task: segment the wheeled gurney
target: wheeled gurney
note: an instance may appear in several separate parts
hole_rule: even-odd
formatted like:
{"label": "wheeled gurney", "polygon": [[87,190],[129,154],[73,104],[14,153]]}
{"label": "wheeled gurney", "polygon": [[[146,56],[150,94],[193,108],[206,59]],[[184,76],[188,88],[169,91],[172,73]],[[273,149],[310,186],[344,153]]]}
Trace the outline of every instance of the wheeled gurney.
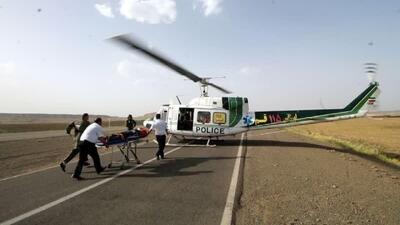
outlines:
{"label": "wheeled gurney", "polygon": [[[140,128],[133,131],[128,131],[122,132],[118,134],[113,134],[107,137],[105,142],[100,142],[95,145],[98,147],[102,147],[111,148],[111,157],[109,165],[108,163],[108,168],[112,168],[113,164],[120,163],[120,168],[123,169],[124,165],[124,160],[117,161],[113,161],[114,157],[114,147],[117,147],[120,152],[127,163],[128,163],[132,160],[135,160],[137,164],[141,163],[137,155],[137,144],[140,140],[140,139],[145,137],[149,134],[149,130],[146,128]],[[131,153],[135,158],[129,158]]]}

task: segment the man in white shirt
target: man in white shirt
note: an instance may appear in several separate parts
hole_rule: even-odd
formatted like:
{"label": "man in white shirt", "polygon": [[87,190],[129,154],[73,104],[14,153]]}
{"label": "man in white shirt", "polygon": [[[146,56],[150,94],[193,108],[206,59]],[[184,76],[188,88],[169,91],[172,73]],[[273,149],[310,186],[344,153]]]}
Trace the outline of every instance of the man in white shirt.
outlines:
{"label": "man in white shirt", "polygon": [[155,131],[156,139],[158,143],[159,147],[157,152],[156,155],[158,161],[160,158],[164,159],[164,151],[166,138],[167,130],[167,126],[166,122],[160,119],[160,114],[156,114],[156,119],[153,123],[150,129],[150,133],[154,128]]}
{"label": "man in white shirt", "polygon": [[71,177],[81,181],[83,179],[80,175],[86,158],[87,160],[87,155],[89,154],[93,160],[96,171],[99,175],[106,168],[101,166],[100,158],[96,147],[95,145],[98,140],[102,140],[105,137],[102,126],[102,118],[97,118],[94,123],[88,126],[82,134],[80,138],[80,142],[79,147],[80,151],[79,160],[74,173]]}

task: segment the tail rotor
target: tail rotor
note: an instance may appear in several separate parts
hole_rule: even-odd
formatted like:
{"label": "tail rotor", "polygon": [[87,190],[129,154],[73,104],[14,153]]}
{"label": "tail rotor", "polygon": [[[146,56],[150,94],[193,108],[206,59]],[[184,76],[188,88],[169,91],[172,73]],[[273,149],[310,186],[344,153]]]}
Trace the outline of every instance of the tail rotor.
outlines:
{"label": "tail rotor", "polygon": [[376,78],[378,67],[379,66],[375,63],[374,63],[368,62],[370,63],[365,63],[364,66],[366,74],[370,83],[374,83],[376,82]]}

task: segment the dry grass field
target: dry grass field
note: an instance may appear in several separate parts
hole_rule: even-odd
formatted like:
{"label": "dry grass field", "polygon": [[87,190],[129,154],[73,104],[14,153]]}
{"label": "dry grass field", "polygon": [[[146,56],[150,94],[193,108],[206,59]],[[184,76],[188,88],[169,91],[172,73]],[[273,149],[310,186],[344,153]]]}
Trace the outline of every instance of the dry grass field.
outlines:
{"label": "dry grass field", "polygon": [[400,118],[375,118],[366,117],[366,118],[355,119],[331,122],[307,125],[289,128],[288,130],[294,132],[316,138],[321,140],[328,141],[334,144],[349,148],[367,154],[372,155],[395,164],[400,165]]}

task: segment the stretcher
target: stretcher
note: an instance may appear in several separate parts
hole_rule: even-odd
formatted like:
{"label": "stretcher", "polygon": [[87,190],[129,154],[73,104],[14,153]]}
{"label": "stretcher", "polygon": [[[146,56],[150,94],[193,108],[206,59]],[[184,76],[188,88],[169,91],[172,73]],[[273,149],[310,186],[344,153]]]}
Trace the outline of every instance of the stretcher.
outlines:
{"label": "stretcher", "polygon": [[[95,145],[98,147],[105,147],[111,149],[111,158],[107,168],[111,168],[115,164],[120,164],[120,168],[123,169],[125,162],[128,163],[135,160],[137,164],[142,164],[137,155],[137,143],[140,142],[140,139],[146,137],[150,131],[146,128],[141,128],[133,131],[128,131],[122,132],[118,134],[113,134],[110,136],[108,136],[104,142],[99,142]],[[114,161],[114,151],[116,147],[122,155],[125,160]],[[131,158],[130,154],[131,155],[135,158]]]}

